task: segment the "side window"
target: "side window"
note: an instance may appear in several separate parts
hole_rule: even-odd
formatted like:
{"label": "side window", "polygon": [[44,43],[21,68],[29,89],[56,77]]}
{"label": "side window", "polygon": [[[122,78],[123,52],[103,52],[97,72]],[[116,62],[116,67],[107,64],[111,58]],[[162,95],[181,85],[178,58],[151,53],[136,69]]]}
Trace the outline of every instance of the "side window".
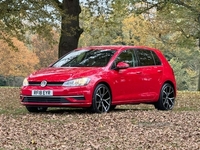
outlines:
{"label": "side window", "polygon": [[155,65],[154,60],[154,59],[150,50],[136,50],[136,52],[139,62],[139,66],[148,66]]}
{"label": "side window", "polygon": [[119,55],[114,62],[115,64],[115,65],[119,62],[124,62],[128,64],[129,64],[130,67],[134,67],[135,65],[135,59],[134,54],[132,50],[126,50],[124,51],[120,54]]}
{"label": "side window", "polygon": [[152,51],[152,54],[154,58],[155,64],[156,65],[161,65],[161,62],[157,55],[155,54],[156,53]]}

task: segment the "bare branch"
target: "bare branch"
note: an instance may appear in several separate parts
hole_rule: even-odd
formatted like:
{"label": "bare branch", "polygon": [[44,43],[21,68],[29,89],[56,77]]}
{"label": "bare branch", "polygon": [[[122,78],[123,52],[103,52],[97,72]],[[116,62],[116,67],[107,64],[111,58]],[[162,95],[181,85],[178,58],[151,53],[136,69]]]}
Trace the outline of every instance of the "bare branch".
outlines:
{"label": "bare branch", "polygon": [[157,10],[161,10],[169,3],[175,4],[181,6],[182,6],[192,11],[193,12],[198,13],[196,14],[200,14],[200,10],[196,9],[193,7],[180,0],[164,0],[157,3],[150,2],[147,0],[142,0],[142,4],[143,3],[147,5],[146,7],[142,7],[142,8],[136,11],[136,13],[140,14],[143,13],[147,12],[153,8],[157,8]]}
{"label": "bare branch", "polygon": [[180,0],[171,0],[172,3],[182,6],[192,11],[197,13],[198,15],[200,12],[200,10],[198,10],[191,6]]}

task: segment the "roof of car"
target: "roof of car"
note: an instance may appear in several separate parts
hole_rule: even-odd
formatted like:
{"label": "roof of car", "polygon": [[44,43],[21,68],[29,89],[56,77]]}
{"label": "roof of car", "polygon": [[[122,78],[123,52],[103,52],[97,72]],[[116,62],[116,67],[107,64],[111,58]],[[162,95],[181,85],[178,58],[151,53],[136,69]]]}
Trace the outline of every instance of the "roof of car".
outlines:
{"label": "roof of car", "polygon": [[146,46],[140,46],[126,45],[100,45],[98,46],[91,46],[79,48],[77,49],[84,49],[82,48],[87,49],[101,49],[99,48],[108,49],[125,49],[130,48],[143,49],[156,50],[155,48],[151,48]]}

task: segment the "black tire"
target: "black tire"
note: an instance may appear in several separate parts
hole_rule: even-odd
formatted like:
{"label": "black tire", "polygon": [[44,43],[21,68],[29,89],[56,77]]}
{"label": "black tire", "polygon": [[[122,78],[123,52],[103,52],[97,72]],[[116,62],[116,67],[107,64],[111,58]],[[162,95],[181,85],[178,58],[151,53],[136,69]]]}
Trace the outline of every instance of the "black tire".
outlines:
{"label": "black tire", "polygon": [[92,104],[91,108],[92,112],[97,113],[105,113],[109,111],[111,106],[111,93],[108,87],[104,84],[101,84],[97,85],[97,86],[94,91],[92,100]]}
{"label": "black tire", "polygon": [[26,109],[30,112],[36,112],[34,113],[41,112],[46,112],[48,108],[49,107],[42,107],[30,106],[26,106]]}
{"label": "black tire", "polygon": [[174,107],[175,101],[175,91],[172,85],[168,83],[165,83],[162,88],[160,92],[159,100],[154,104],[155,108],[159,110],[170,110]]}

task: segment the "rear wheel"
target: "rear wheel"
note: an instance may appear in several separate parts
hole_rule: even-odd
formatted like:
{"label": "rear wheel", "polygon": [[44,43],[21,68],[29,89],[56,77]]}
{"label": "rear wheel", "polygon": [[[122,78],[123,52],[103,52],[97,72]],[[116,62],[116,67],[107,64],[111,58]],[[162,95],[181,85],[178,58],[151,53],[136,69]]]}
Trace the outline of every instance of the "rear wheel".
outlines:
{"label": "rear wheel", "polygon": [[26,106],[26,109],[30,112],[47,112],[45,111],[49,108],[47,107],[40,107],[30,106]]}
{"label": "rear wheel", "polygon": [[155,108],[159,110],[170,110],[174,107],[175,101],[175,91],[172,85],[168,83],[165,83],[162,88],[160,92],[160,96],[158,102],[155,103]]}
{"label": "rear wheel", "polygon": [[103,113],[108,112],[111,106],[111,94],[109,89],[106,85],[102,84],[99,84],[95,89],[94,93],[93,94],[93,98],[92,103],[91,110],[96,113]]}

